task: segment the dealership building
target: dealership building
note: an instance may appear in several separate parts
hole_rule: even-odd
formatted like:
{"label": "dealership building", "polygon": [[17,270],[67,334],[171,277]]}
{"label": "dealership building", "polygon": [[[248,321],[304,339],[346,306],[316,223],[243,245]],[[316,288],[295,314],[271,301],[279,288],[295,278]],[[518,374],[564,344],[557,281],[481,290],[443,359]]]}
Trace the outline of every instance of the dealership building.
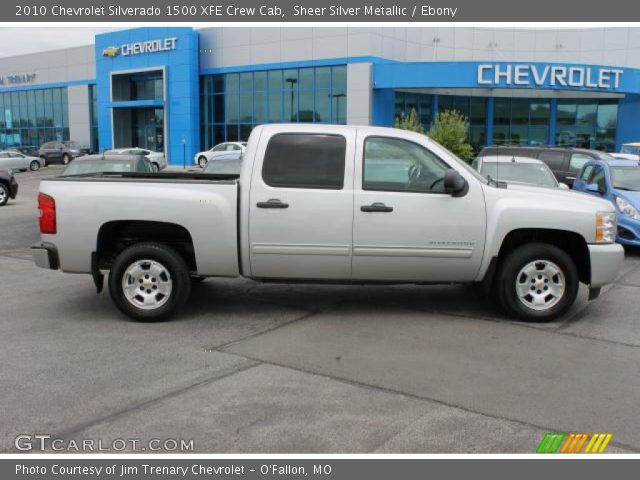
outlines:
{"label": "dealership building", "polygon": [[208,28],[166,27],[130,29],[95,35],[95,44],[0,59],[0,148],[70,140],[89,145],[95,150],[135,146],[164,151],[173,165],[192,160],[194,153],[224,141],[246,140],[254,125],[273,122],[303,122],[393,126],[396,117],[415,109],[425,127],[430,125],[439,111],[456,109],[469,118],[469,140],[476,149],[493,144],[566,145],[615,151],[625,142],[640,141],[640,28],[589,28],[553,29],[394,27],[312,28],[286,28],[212,27]]}

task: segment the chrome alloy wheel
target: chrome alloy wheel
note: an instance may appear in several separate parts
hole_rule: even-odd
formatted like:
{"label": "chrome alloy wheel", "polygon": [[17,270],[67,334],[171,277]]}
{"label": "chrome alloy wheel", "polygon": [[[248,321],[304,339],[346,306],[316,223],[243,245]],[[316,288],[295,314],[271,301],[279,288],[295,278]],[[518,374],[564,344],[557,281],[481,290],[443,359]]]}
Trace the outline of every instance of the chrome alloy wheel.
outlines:
{"label": "chrome alloy wheel", "polygon": [[4,188],[0,188],[0,205],[4,204],[8,199],[8,197],[7,190]]}
{"label": "chrome alloy wheel", "polygon": [[549,309],[556,305],[563,298],[566,288],[565,275],[561,269],[553,262],[546,260],[535,260],[522,268],[516,277],[516,291],[519,299],[526,307],[537,311],[541,311]]}
{"label": "chrome alloy wheel", "polygon": [[125,298],[134,306],[141,309],[148,310],[157,309],[166,303],[170,297],[173,287],[171,277],[168,270],[160,263],[154,260],[138,260],[127,267],[122,278],[122,287]]}

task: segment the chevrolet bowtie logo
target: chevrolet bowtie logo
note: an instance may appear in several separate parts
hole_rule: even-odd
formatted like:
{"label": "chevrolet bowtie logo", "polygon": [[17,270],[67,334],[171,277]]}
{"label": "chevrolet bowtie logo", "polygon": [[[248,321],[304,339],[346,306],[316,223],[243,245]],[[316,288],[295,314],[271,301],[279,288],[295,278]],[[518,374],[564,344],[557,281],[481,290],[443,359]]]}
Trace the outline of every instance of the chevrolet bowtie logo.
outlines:
{"label": "chevrolet bowtie logo", "polygon": [[111,46],[106,48],[102,51],[103,56],[110,57],[114,57],[119,54],[119,49],[120,48]]}

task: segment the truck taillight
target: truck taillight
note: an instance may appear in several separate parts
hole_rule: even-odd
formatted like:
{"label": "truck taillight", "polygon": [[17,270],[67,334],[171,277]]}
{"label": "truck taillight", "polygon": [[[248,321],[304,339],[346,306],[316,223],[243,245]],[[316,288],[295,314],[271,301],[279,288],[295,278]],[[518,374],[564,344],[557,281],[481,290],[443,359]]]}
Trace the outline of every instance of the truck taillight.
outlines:
{"label": "truck taillight", "polygon": [[54,198],[48,195],[39,192],[38,199],[38,208],[40,212],[39,220],[40,232],[44,234],[54,234],[57,232],[56,217],[56,210]]}

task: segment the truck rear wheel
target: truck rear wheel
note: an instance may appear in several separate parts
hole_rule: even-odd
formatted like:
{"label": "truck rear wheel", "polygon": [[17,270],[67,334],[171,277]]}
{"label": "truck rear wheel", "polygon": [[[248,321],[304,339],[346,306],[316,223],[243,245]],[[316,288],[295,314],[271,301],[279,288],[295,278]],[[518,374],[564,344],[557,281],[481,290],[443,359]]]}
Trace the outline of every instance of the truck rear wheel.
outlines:
{"label": "truck rear wheel", "polygon": [[188,268],[183,258],[171,248],[158,243],[141,243],[128,248],[119,255],[113,265],[109,277],[109,289],[111,298],[118,309],[133,320],[147,322],[153,322],[165,320],[174,314],[188,299],[191,287],[191,282]]}
{"label": "truck rear wheel", "polygon": [[495,287],[498,299],[502,307],[508,314],[527,321],[544,322],[553,320],[567,311],[573,304],[577,295],[579,284],[579,277],[576,265],[569,255],[556,246],[544,243],[531,243],[519,247],[507,255],[500,263]]}

